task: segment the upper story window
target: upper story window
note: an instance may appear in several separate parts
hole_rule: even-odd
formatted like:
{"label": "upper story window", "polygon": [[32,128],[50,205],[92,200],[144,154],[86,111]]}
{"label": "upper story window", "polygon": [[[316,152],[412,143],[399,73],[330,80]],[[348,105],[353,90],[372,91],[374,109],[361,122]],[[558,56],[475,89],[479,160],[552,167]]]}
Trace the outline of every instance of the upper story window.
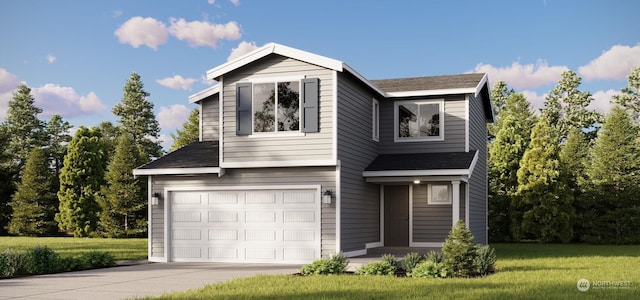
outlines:
{"label": "upper story window", "polygon": [[372,139],[375,141],[379,141],[379,113],[380,109],[379,106],[379,102],[378,100],[374,98],[372,104]]}
{"label": "upper story window", "polygon": [[444,100],[438,100],[399,101],[394,104],[395,124],[395,136],[394,140],[397,142],[424,141],[439,141],[444,140]]}
{"label": "upper story window", "polygon": [[299,98],[300,85],[299,81],[285,81],[281,82],[259,83],[253,84],[253,133],[270,132],[299,131],[300,127],[300,115],[299,111],[300,105],[300,96]]}

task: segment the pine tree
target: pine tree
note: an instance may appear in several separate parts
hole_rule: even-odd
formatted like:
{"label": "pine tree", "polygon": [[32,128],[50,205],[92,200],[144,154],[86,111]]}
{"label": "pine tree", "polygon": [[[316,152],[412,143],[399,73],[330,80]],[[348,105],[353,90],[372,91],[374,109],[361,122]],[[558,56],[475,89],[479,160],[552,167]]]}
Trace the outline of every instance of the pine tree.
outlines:
{"label": "pine tree", "polygon": [[640,124],[640,66],[633,69],[628,77],[628,86],[621,90],[622,94],[620,95],[614,95],[613,98],[617,104],[623,107],[630,113],[635,124]]}
{"label": "pine tree", "polygon": [[[64,157],[67,151],[67,146],[71,139],[69,131],[72,127],[68,122],[63,120],[61,116],[54,114],[47,124],[45,132],[46,132],[48,139],[46,146],[46,150],[53,166],[56,180],[58,182],[60,171],[63,165]],[[55,191],[59,190],[56,181]]]}
{"label": "pine tree", "polygon": [[10,139],[7,128],[4,124],[0,124],[0,235],[5,235],[8,233],[6,229],[11,217],[11,208],[10,204],[12,196],[15,192],[14,180],[17,175],[13,164],[12,155],[8,152],[8,147]]}
{"label": "pine tree", "polygon": [[175,134],[171,133],[171,137],[174,139],[174,142],[169,150],[171,152],[176,150],[188,144],[199,140],[200,133],[199,118],[199,109],[194,109],[190,114],[187,121],[183,125],[183,129],[177,129]]}
{"label": "pine tree", "polygon": [[640,219],[640,153],[640,146],[638,142],[639,131],[623,108],[618,106],[613,108],[610,114],[607,118],[589,155],[589,162],[586,167],[585,171],[588,183],[585,200],[581,203],[579,211],[584,230],[579,233],[579,238],[587,242],[602,243],[615,243],[619,244],[640,242],[640,228],[637,224]]}
{"label": "pine tree", "polygon": [[13,211],[12,217],[8,227],[9,233],[17,235],[30,236],[42,236],[53,235],[57,233],[57,223],[54,218],[58,207],[58,199],[52,187],[55,184],[53,171],[49,167],[49,161],[44,151],[39,148],[33,148],[26,163],[21,182],[17,185],[17,191],[14,195],[11,204]]}
{"label": "pine tree", "polygon": [[[491,91],[490,97],[492,101],[494,108],[494,112],[498,118],[502,115],[502,110],[505,106],[509,97],[515,93],[514,89],[509,89],[506,83],[502,81],[496,81]],[[494,138],[498,131],[498,127],[496,123],[491,123],[487,125],[488,127],[489,135],[491,140]]]}
{"label": "pine tree", "polygon": [[579,196],[581,187],[580,186],[585,180],[584,173],[584,169],[589,148],[585,134],[580,130],[574,127],[570,129],[565,143],[561,146],[560,157],[560,165],[566,178],[567,182],[575,197]]}
{"label": "pine tree", "polygon": [[119,127],[115,126],[110,122],[106,121],[102,121],[98,126],[100,130],[102,137],[101,139],[106,148],[109,155],[109,161],[110,157],[115,151],[119,136],[121,135],[121,131]]}
{"label": "pine tree", "polygon": [[109,237],[121,237],[138,235],[146,231],[146,189],[143,181],[133,176],[132,171],[135,167],[139,166],[145,158],[139,146],[134,143],[132,137],[126,133],[120,137],[112,160],[109,164],[105,177],[106,183],[102,190],[102,197],[99,198],[99,203],[101,207],[100,222],[101,228],[105,235]]}
{"label": "pine tree", "polygon": [[442,247],[442,250],[445,257],[444,263],[449,267],[450,267],[456,276],[470,276],[474,271],[474,260],[476,256],[476,246],[474,243],[474,238],[470,231],[462,220],[459,220],[449,233]]}
{"label": "pine tree", "polygon": [[127,132],[131,134],[136,144],[141,146],[148,160],[162,156],[162,147],[158,141],[160,128],[153,111],[154,105],[148,101],[149,93],[144,90],[144,86],[139,75],[133,71],[123,88],[124,92],[120,103],[115,106],[112,111],[116,116],[120,117],[118,121],[122,131]]}
{"label": "pine tree", "polygon": [[573,211],[571,194],[561,172],[559,161],[559,148],[557,143],[558,139],[552,130],[548,120],[541,115],[532,130],[530,143],[522,158],[518,172],[518,186],[517,195],[511,205],[513,237],[517,240],[527,237],[532,237],[541,242],[549,242],[556,241],[569,242],[572,237],[572,221]]}
{"label": "pine tree", "polygon": [[99,218],[100,208],[96,200],[99,195],[100,188],[104,183],[104,171],[106,167],[105,152],[104,146],[100,139],[101,135],[99,129],[95,128],[88,129],[80,126],[68,146],[68,150],[60,176],[60,189],[58,193],[59,203],[59,213],[55,215],[60,229],[64,231],[72,231],[76,237],[84,237],[96,234]]}

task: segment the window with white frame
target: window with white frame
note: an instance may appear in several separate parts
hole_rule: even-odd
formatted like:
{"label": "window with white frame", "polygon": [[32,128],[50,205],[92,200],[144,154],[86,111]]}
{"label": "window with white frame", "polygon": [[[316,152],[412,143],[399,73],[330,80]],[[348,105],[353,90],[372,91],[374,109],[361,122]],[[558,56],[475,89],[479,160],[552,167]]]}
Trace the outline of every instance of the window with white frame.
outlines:
{"label": "window with white frame", "polygon": [[438,100],[399,101],[394,104],[395,124],[395,142],[412,141],[419,141],[440,140],[444,140],[444,100],[440,99]]}
{"label": "window with white frame", "polygon": [[277,132],[296,131],[300,130],[300,81],[283,81],[277,82],[257,83],[253,84],[253,133]]}
{"label": "window with white frame", "polygon": [[374,98],[372,104],[372,139],[375,141],[379,141],[379,110],[380,112],[379,106],[379,102],[378,100]]}
{"label": "window with white frame", "polygon": [[429,185],[428,204],[451,204],[451,194],[449,184],[441,183],[434,183]]}

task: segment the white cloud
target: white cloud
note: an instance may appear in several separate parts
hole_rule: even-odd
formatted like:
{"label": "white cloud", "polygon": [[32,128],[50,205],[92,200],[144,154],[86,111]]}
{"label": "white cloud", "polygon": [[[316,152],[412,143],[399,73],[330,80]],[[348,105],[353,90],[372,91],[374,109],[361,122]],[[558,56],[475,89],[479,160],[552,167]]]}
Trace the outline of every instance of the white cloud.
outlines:
{"label": "white cloud", "polygon": [[210,4],[214,4],[215,2],[215,0],[208,0],[209,5]]}
{"label": "white cloud", "polygon": [[605,51],[598,57],[587,64],[578,68],[578,72],[585,80],[598,79],[610,79],[623,80],[627,78],[633,68],[640,66],[640,44],[633,47],[622,45],[614,45],[609,50]]}
{"label": "white cloud", "polygon": [[176,76],[156,80],[156,82],[166,87],[174,89],[190,90],[193,83],[197,81],[196,79],[190,78],[183,78],[183,77],[179,75],[174,75]]}
{"label": "white cloud", "polygon": [[258,48],[255,43],[256,42],[250,42],[242,41],[237,47],[232,49],[227,61],[231,61]]}
{"label": "white cloud", "polygon": [[518,62],[514,62],[511,66],[505,67],[495,67],[489,64],[478,64],[472,72],[487,73],[492,83],[498,80],[501,80],[507,83],[510,88],[521,89],[534,88],[553,83],[556,83],[561,77],[561,73],[569,69],[565,66],[549,66],[545,61],[541,60],[534,64],[529,64],[523,65]]}
{"label": "white cloud", "polygon": [[240,1],[241,0],[230,0],[230,2],[234,4],[236,6],[238,6]]}
{"label": "white cloud", "polygon": [[158,139],[156,140],[159,140],[161,145],[164,149],[169,149],[172,145],[174,141],[172,137],[170,135],[164,134],[160,134]]}
{"label": "white cloud", "polygon": [[7,114],[8,106],[8,102],[13,98],[13,93],[17,87],[20,83],[17,76],[9,72],[5,68],[0,68],[0,120],[4,120]]}
{"label": "white cloud", "polygon": [[612,106],[611,101],[613,101],[612,96],[621,94],[620,91],[612,90],[614,89],[610,89],[606,91],[599,91],[595,92],[592,96],[594,100],[590,104],[587,108],[598,112],[605,113],[610,111]]}
{"label": "white cloud", "polygon": [[71,87],[66,87],[55,84],[49,83],[41,87],[32,88],[32,94],[36,101],[36,105],[44,110],[42,116],[50,116],[57,113],[63,117],[74,117],[83,114],[97,112],[106,109],[106,106],[102,103],[99,98],[94,92],[90,92],[86,95],[80,95]]}
{"label": "white cloud", "polygon": [[143,45],[156,50],[159,45],[167,43],[168,39],[168,33],[165,24],[151,17],[144,18],[137,16],[130,19],[124,23],[113,33],[119,38],[119,42],[123,44],[129,44],[135,48],[137,48]]}
{"label": "white cloud", "polygon": [[53,63],[55,62],[57,58],[55,56],[51,55],[47,55],[47,60],[49,63]]}
{"label": "white cloud", "polygon": [[157,116],[158,121],[160,127],[164,129],[181,127],[183,123],[187,121],[190,111],[186,106],[179,104],[175,104],[169,107],[162,106]]}
{"label": "white cloud", "polygon": [[204,21],[194,21],[188,22],[182,18],[179,19],[171,18],[170,23],[169,32],[178,39],[187,41],[191,47],[206,46],[213,48],[215,48],[218,41],[223,39],[230,40],[236,40],[241,38],[240,28],[236,22],[232,21],[225,24],[214,24]]}
{"label": "white cloud", "polygon": [[522,93],[529,102],[531,105],[531,109],[535,112],[533,113],[538,113],[544,106],[547,94],[539,95],[536,93],[538,92],[527,90],[526,90],[519,92]]}
{"label": "white cloud", "polygon": [[217,84],[218,82],[214,80],[209,80],[207,79],[205,74],[202,74],[200,78],[200,82],[203,84],[210,86]]}

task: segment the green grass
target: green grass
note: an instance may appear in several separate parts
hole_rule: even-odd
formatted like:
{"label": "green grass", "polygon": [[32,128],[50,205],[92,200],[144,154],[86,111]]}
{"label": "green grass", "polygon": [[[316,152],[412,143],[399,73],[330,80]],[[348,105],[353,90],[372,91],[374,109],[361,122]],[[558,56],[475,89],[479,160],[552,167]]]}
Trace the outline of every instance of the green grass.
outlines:
{"label": "green grass", "polygon": [[[549,245],[531,244],[495,244],[498,257],[497,273],[483,278],[424,279],[383,276],[361,276],[351,275],[329,276],[294,276],[290,275],[264,276],[237,279],[229,282],[207,286],[201,289],[165,295],[156,299],[282,299],[290,298],[301,299],[492,299],[636,299],[640,292],[640,246]],[[593,286],[594,281],[631,281],[631,286],[625,289],[619,288],[592,288],[586,292],[577,291],[576,283],[581,277],[590,280]]]}
{"label": "green grass", "polygon": [[64,257],[76,256],[84,252],[97,251],[109,252],[114,256],[116,260],[122,260],[147,259],[147,239],[118,239],[96,238],[47,237],[0,237],[0,252],[7,250],[14,250],[21,251],[31,249],[37,246],[46,246],[52,249]]}

